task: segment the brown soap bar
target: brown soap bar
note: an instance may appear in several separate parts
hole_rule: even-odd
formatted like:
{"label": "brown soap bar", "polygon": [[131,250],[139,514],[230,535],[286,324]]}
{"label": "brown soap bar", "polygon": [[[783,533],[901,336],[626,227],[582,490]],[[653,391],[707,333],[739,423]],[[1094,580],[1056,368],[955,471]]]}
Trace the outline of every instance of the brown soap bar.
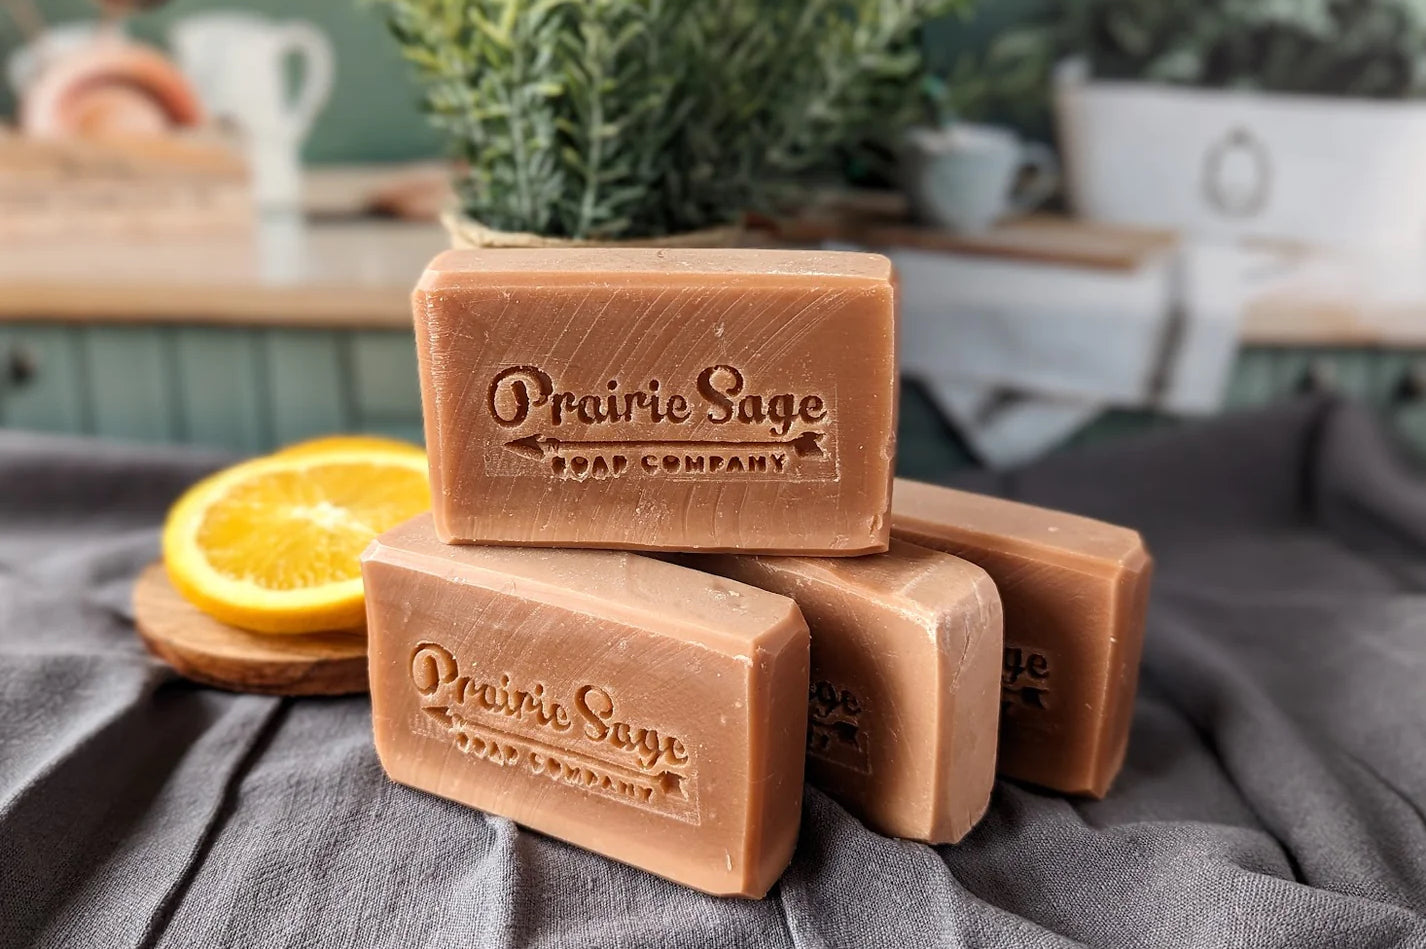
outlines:
{"label": "brown soap bar", "polygon": [[437,532],[447,542],[671,550],[855,555],[886,550],[897,402],[894,289],[890,262],[880,255],[810,251],[732,250],[578,249],[448,251],[431,262],[413,297]]}
{"label": "brown soap bar", "polygon": [[962,559],[894,539],[887,553],[852,559],[732,556],[688,556],[683,562],[796,599],[812,632],[812,671],[809,691],[807,765],[809,780],[835,797],[873,829],[889,835],[937,843],[956,843],[986,811],[994,781],[1002,635],[1001,601],[987,573]]}
{"label": "brown soap bar", "polygon": [[370,646],[370,680],[376,749],[392,779],[500,815],[532,828],[711,894],[761,897],[792,858],[800,817],[809,655],[808,629],[795,603],[784,597],[668,563],[620,552],[449,546],[439,542],[427,514],[378,537],[363,557]]}
{"label": "brown soap bar", "polygon": [[893,511],[894,536],[965,558],[985,569],[999,589],[1004,611],[1004,648],[1001,679],[1002,702],[998,770],[1002,774],[1068,793],[1104,797],[1123,762],[1133,710],[1152,567],[1151,559],[1137,531],[1066,513],[897,478]]}

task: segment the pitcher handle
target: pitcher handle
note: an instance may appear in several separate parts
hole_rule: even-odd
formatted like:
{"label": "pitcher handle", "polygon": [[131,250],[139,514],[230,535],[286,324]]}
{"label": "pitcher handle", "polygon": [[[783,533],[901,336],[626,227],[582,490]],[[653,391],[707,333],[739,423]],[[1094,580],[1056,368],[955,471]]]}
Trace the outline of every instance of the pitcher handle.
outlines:
{"label": "pitcher handle", "polygon": [[330,42],[322,30],[309,22],[296,21],[283,24],[281,28],[285,52],[296,54],[306,62],[302,83],[291,104],[288,116],[300,134],[305,134],[332,92],[335,75],[335,62]]}
{"label": "pitcher handle", "polygon": [[1060,168],[1058,160],[1052,149],[1041,143],[1029,143],[1023,146],[1021,157],[1021,167],[1030,170],[1031,174],[1017,189],[1010,202],[1013,213],[1024,214],[1034,210],[1051,197],[1060,185]]}

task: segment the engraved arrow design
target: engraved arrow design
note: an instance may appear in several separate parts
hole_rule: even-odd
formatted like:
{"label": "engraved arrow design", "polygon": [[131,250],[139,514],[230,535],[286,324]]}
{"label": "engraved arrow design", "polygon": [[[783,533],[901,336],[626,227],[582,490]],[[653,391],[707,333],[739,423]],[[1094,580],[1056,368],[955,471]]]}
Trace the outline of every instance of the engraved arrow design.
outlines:
{"label": "engraved arrow design", "polygon": [[449,711],[449,706],[422,706],[422,711],[439,722],[444,726],[448,728],[453,727],[455,723],[453,718]]}
{"label": "engraved arrow design", "polygon": [[721,451],[760,450],[791,450],[796,457],[823,457],[825,453],[820,443],[825,433],[809,431],[790,439],[765,441],[661,440],[640,441],[636,440],[570,440],[535,434],[507,442],[504,447],[523,456],[538,460],[552,456],[562,449],[657,449],[675,451],[694,449]]}
{"label": "engraved arrow design", "polygon": [[471,721],[451,711],[452,706],[422,705],[421,710],[451,732],[469,731],[488,734],[500,739],[506,739],[521,742],[540,752],[591,762],[597,766],[634,780],[651,783],[660,789],[665,796],[676,796],[687,799],[688,791],[684,786],[685,776],[666,769],[651,774],[595,755],[575,751],[546,743],[517,732],[509,732]]}

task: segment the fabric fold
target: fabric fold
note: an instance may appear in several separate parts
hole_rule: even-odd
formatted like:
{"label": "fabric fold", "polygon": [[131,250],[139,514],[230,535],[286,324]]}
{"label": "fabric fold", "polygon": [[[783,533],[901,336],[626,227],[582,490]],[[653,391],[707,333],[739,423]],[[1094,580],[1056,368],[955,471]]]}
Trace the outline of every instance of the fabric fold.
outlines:
{"label": "fabric fold", "polygon": [[1401,461],[1375,420],[1347,404],[1308,400],[1055,456],[1005,475],[965,472],[947,480],[1140,528],[1158,562],[1134,726],[1124,770],[1104,801],[1076,801],[1002,779],[985,820],[958,846],[934,848],[874,835],[814,788],[807,788],[798,854],[770,900],[714,900],[492,817],[388,782],[372,749],[366,698],[280,700],[207,690],[162,673],[113,606],[122,584],[155,554],[150,539],[174,493],[213,464],[211,456],[126,449],[0,433],[0,946],[303,946],[898,947],[1426,946],[1426,710],[1419,679],[1426,662],[1426,487]]}

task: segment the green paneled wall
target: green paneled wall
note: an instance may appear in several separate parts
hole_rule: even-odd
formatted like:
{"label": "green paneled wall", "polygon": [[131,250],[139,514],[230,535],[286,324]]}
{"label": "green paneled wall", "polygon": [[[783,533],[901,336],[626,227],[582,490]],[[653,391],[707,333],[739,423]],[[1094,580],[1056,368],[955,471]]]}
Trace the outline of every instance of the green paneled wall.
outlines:
{"label": "green paneled wall", "polygon": [[[315,435],[344,431],[384,433],[414,441],[422,439],[421,410],[413,337],[406,331],[274,329],[139,325],[0,324],[0,426],[158,442],[193,443],[252,453]],[[1349,349],[1249,348],[1240,355],[1227,394],[1228,407],[1260,406],[1313,388],[1337,391],[1376,407],[1426,457],[1426,352]],[[901,471],[908,474],[931,474],[970,460],[917,386],[906,385],[901,425]],[[1071,440],[1077,444],[1121,435],[1173,420],[1143,412],[1111,411]],[[23,381],[10,380],[8,368],[18,362],[31,370]]]}
{"label": "green paneled wall", "polygon": [[382,432],[420,441],[421,415],[413,340],[409,332],[281,330],[186,326],[66,326],[50,324],[0,324],[0,363],[8,368],[18,362],[28,367],[27,380],[0,379],[0,426],[155,442],[195,443],[251,453],[314,435],[343,431]]}
{"label": "green paneled wall", "polygon": [[173,399],[177,404],[176,428],[183,441],[228,446],[243,452],[257,452],[274,441],[271,412],[273,401],[261,335],[202,325],[172,329],[173,340],[169,356]]}

